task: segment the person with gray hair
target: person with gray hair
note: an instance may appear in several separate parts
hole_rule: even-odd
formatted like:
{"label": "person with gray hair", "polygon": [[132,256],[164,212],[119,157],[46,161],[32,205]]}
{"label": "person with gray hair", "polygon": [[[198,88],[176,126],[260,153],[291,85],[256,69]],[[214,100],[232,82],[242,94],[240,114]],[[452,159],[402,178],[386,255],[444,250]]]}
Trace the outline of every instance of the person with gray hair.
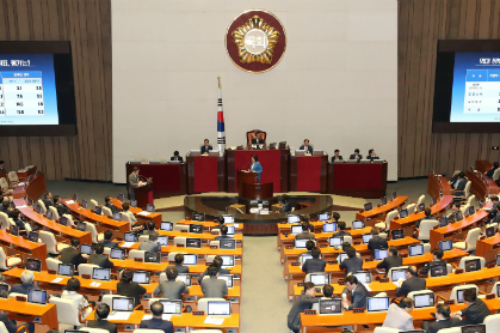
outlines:
{"label": "person with gray hair", "polygon": [[149,329],[153,329],[162,330],[166,333],[174,333],[174,330],[172,322],[167,320],[162,320],[162,316],[164,308],[162,303],[160,301],[156,301],[151,304],[150,308],[153,318],[149,320],[142,320],[141,325],[140,323],[140,328]]}
{"label": "person with gray hair", "polygon": [[139,250],[141,250],[149,252],[161,252],[161,245],[157,242],[158,238],[158,234],[150,234],[149,236],[149,240],[146,242],[141,242],[140,247],[139,245]]}
{"label": "person with gray hair", "polygon": [[28,270],[24,270],[20,277],[22,284],[19,284],[13,285],[9,293],[16,293],[25,294],[27,295],[29,289],[42,290],[33,284],[35,278],[33,272]]}

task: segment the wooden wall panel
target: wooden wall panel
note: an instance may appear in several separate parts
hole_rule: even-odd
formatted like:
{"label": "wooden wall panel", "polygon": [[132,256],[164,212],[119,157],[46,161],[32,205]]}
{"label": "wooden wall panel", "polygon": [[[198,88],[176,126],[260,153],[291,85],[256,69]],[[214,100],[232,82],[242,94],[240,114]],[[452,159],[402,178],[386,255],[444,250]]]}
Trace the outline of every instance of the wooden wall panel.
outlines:
{"label": "wooden wall panel", "polygon": [[11,41],[71,41],[73,60],[78,134],[76,136],[62,137],[0,137],[0,159],[4,159],[8,169],[16,170],[26,165],[35,164],[45,172],[48,179],[60,179],[69,178],[107,181],[111,180],[112,164],[111,151],[112,147],[111,70],[111,0],[0,0],[0,40]]}
{"label": "wooden wall panel", "polygon": [[459,133],[445,134],[432,134],[432,118],[437,47],[438,39],[500,39],[500,0],[399,0],[398,17],[398,167],[400,178],[426,176],[430,170],[449,174],[458,169],[465,169],[474,164],[475,159],[484,159],[492,161],[500,161],[500,151],[491,151],[491,147],[500,145],[500,133],[463,134]]}

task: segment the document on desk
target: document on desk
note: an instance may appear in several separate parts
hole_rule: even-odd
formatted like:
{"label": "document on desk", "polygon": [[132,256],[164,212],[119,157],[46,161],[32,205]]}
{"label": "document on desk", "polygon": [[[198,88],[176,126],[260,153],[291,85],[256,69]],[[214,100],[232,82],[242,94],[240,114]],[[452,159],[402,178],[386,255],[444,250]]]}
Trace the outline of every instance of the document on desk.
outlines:
{"label": "document on desk", "polygon": [[[170,320],[172,316],[172,314],[163,314],[162,316],[162,320]],[[150,320],[154,317],[151,315],[144,315],[142,320]]]}
{"label": "document on desk", "polygon": [[148,216],[150,215],[150,213],[146,211],[141,211],[143,212],[137,213],[137,215]]}
{"label": "document on desk", "polygon": [[73,200],[67,200],[69,201],[66,201],[66,204],[70,205],[68,204],[73,204],[76,202]]}
{"label": "document on desk", "polygon": [[225,318],[215,317],[211,316],[207,316],[207,317],[204,322],[205,324],[222,325],[223,321],[224,323]]}
{"label": "document on desk", "polygon": [[239,224],[234,224],[235,229],[236,228],[239,228]]}
{"label": "document on desk", "polygon": [[62,281],[64,279],[62,278],[55,278],[55,279],[50,282],[53,283],[58,283]]}
{"label": "document on desk", "polygon": [[91,282],[89,286],[94,287],[98,287],[102,284],[97,282]]}
{"label": "document on desk", "polygon": [[136,243],[134,242],[124,242],[121,246],[121,247],[125,247],[128,248],[134,245]]}
{"label": "document on desk", "polygon": [[107,319],[108,320],[114,321],[113,320],[117,321],[121,321],[128,320],[132,312],[118,311],[117,312],[113,314],[111,312],[108,316]]}

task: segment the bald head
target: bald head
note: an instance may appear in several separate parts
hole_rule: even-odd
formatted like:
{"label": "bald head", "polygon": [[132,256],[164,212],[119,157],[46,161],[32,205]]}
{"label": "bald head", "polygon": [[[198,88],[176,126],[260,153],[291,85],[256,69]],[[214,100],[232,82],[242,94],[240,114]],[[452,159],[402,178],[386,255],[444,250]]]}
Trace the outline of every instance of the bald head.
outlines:
{"label": "bald head", "polygon": [[417,269],[417,267],[415,266],[409,266],[408,269],[408,273],[409,277],[413,277],[418,276]]}

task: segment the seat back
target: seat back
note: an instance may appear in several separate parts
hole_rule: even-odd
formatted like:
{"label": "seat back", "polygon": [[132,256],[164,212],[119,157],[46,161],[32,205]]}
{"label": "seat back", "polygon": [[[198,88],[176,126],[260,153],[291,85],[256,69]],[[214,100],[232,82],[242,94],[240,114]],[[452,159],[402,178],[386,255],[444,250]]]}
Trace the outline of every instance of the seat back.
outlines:
{"label": "seat back", "polygon": [[45,260],[47,267],[48,270],[57,272],[58,270],[58,266],[63,262],[57,259],[53,258],[48,257],[50,258],[45,259]]}
{"label": "seat back", "polygon": [[374,333],[399,333],[400,330],[398,329],[386,327],[376,327],[374,331]]}
{"label": "seat back", "polygon": [[9,179],[10,182],[19,182],[19,179],[17,174],[16,171],[10,171],[7,175]]}
{"label": "seat back", "polygon": [[419,240],[426,240],[426,241],[430,240],[430,231],[431,229],[439,224],[439,222],[433,219],[429,219],[425,220],[425,219],[420,222],[418,237]]}
{"label": "seat back", "polygon": [[46,214],[47,210],[47,209],[43,201],[41,200],[37,200],[37,205],[41,207],[41,210],[42,214]]}
{"label": "seat back", "polygon": [[476,293],[478,292],[478,288],[477,285],[471,284],[465,284],[467,285],[462,285],[453,287],[453,288],[450,295],[450,300],[458,301],[458,297],[457,295],[459,290],[462,290],[474,288],[476,289]]}
{"label": "seat back", "polygon": [[394,210],[390,212],[389,212],[386,217],[385,221],[386,225],[386,229],[384,230],[390,230],[390,224],[391,220],[392,220],[397,217],[399,213],[398,210]]}
{"label": "seat back", "polygon": [[129,215],[129,214],[122,212],[121,216],[122,220],[122,221],[129,222],[133,222]]}
{"label": "seat back", "polygon": [[92,333],[109,333],[109,331],[104,329],[94,328],[85,327],[81,327],[80,329],[79,327],[79,331],[83,332]]}
{"label": "seat back", "polygon": [[174,237],[173,242],[175,247],[178,244],[186,246],[186,237]]}
{"label": "seat back", "polygon": [[[484,323],[486,327],[486,331],[487,333],[492,332],[497,332],[499,327],[500,327],[500,314],[493,314],[488,316],[484,319]],[[499,168],[497,171],[500,170]]]}
{"label": "seat back", "polygon": [[172,252],[168,253],[168,255],[167,259],[170,263],[170,261],[174,261],[175,259],[176,254],[181,253],[183,252]]}
{"label": "seat back", "polygon": [[0,322],[0,333],[9,333],[4,323],[2,322]]}
{"label": "seat back", "polygon": [[10,269],[7,266],[7,258],[5,253],[3,247],[0,247],[0,270],[4,271]]}
{"label": "seat back", "polygon": [[56,304],[57,317],[59,324],[64,324],[76,326],[80,326],[81,324],[79,321],[79,312],[75,304],[72,299],[56,297],[52,297],[49,299],[49,303]]}
{"label": "seat back", "polygon": [[465,263],[469,260],[479,259],[480,260],[481,268],[485,267],[486,263],[486,261],[484,257],[476,256],[467,256],[461,258],[458,268],[461,269],[465,270]]}
{"label": "seat back", "polygon": [[52,218],[50,219],[58,221],[60,218],[60,217],[56,208],[52,206],[49,207],[50,212],[52,212]]}
{"label": "seat back", "polygon": [[60,254],[57,250],[57,243],[54,235],[52,232],[46,231],[41,230],[40,232],[39,230],[39,237],[43,243],[45,243],[47,248],[47,252],[51,254]]}
{"label": "seat back", "polygon": [[343,236],[344,238],[344,242],[346,242],[352,244],[353,242],[352,236]]}
{"label": "seat back", "polygon": [[139,161],[144,164],[147,164],[148,162],[148,158],[144,157],[138,157],[133,160],[135,161]]}
{"label": "seat back", "polygon": [[0,223],[1,229],[10,229],[10,224],[8,215],[6,213],[0,212]]}
{"label": "seat back", "polygon": [[429,293],[429,290],[422,290],[418,291],[415,291],[409,292],[407,297],[412,299],[413,301],[414,299],[414,297],[422,294],[426,294]]}
{"label": "seat back", "polygon": [[9,185],[5,177],[1,177],[0,180],[0,188],[3,189],[8,189],[9,187]]}
{"label": "seat back", "polygon": [[472,206],[474,206],[476,200],[476,196],[474,194],[470,196],[467,200],[467,205]]}
{"label": "seat back", "polygon": [[159,329],[144,329],[138,328],[133,331],[133,333],[164,333],[164,331]]}
{"label": "seat back", "polygon": [[475,250],[476,248],[477,241],[480,236],[481,229],[479,228],[474,228],[470,230],[469,230],[467,234],[467,236],[465,240],[467,244],[467,249],[465,250],[469,252]]}
{"label": "seat back", "polygon": [[388,275],[387,273],[387,277],[389,277],[390,281],[394,282],[398,282],[397,281],[393,281],[392,278],[392,272],[395,268],[395,270],[403,269],[407,270],[408,268],[408,266],[401,266],[399,267],[394,267],[390,269],[389,270]]}
{"label": "seat back", "polygon": [[466,204],[462,206],[461,205],[460,210],[465,217],[465,212],[467,212],[468,214],[469,206],[470,205]]}
{"label": "seat back", "polygon": [[87,275],[88,275],[91,277],[92,277],[94,268],[99,268],[99,266],[94,264],[80,264],[78,267],[78,269],[80,276]]}
{"label": "seat back", "polygon": [[418,206],[418,205],[426,203],[425,202],[425,194],[424,194],[420,196],[417,202],[417,208]]}
{"label": "seat back", "polygon": [[134,258],[139,258],[143,260],[144,262],[145,256],[145,252],[147,251],[139,250],[131,250],[130,249],[128,258],[134,260],[136,259]]}
{"label": "seat back", "polygon": [[124,296],[113,294],[115,295],[103,295],[102,298],[101,303],[107,304],[110,308],[111,310],[112,308],[112,302],[113,298],[124,298],[128,296]]}
{"label": "seat back", "polygon": [[197,309],[197,310],[206,312],[205,313],[206,315],[207,311],[208,302],[210,302],[217,301],[215,302],[222,301],[227,301],[223,298],[202,298],[198,300]]}
{"label": "seat back", "polygon": [[189,231],[190,228],[189,225],[181,225],[177,224],[179,225],[175,225],[173,229],[175,231]]}
{"label": "seat back", "polygon": [[218,240],[212,240],[214,241],[210,241],[209,246],[212,246],[210,247],[214,246],[218,248],[220,248],[220,241]]}
{"label": "seat back", "polygon": [[499,179],[500,177],[500,168],[498,168],[493,174],[493,180],[495,180],[495,181]]}
{"label": "seat back", "polygon": [[86,231],[88,231],[91,233],[92,243],[98,243],[98,238],[97,240],[98,234],[96,227],[93,223],[88,222],[84,222],[86,226]]}
{"label": "seat back", "polygon": [[[91,210],[95,210],[96,207],[99,206],[98,202],[96,200],[92,199],[90,199],[88,203],[87,208]],[[102,215],[102,210],[101,213]]]}
{"label": "seat back", "polygon": [[414,202],[413,204],[409,204],[406,208],[408,212],[408,215],[413,214],[416,208],[416,204]]}
{"label": "seat back", "polygon": [[468,198],[470,195],[471,181],[467,181],[464,191],[465,195],[465,198]]}
{"label": "seat back", "polygon": [[67,226],[73,226],[75,225],[74,223],[74,219],[73,221],[72,215],[68,214],[63,214],[63,218],[64,216],[67,220]]}
{"label": "seat back", "polygon": [[149,235],[140,235],[138,241],[141,242],[147,242],[149,239]]}
{"label": "seat back", "polygon": [[102,213],[104,216],[113,217],[113,215],[111,209],[107,207],[103,206],[101,207]]}

